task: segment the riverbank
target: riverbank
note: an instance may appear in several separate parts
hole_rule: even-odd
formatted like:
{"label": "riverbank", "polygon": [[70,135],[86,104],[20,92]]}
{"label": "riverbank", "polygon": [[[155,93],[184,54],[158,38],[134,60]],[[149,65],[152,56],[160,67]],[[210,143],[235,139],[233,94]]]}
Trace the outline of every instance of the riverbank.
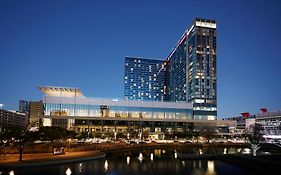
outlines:
{"label": "riverbank", "polygon": [[[86,161],[104,157],[109,157],[114,156],[120,154],[128,155],[134,152],[137,152],[145,150],[150,154],[153,150],[159,149],[168,150],[180,150],[178,156],[180,159],[180,153],[184,154],[195,155],[192,157],[187,157],[190,159],[214,159],[214,157],[208,157],[208,154],[215,154],[216,158],[215,159],[235,164],[250,166],[254,167],[258,165],[262,167],[263,164],[267,164],[268,167],[273,166],[281,166],[281,163],[278,164],[281,160],[278,156],[266,155],[266,157],[256,156],[258,157],[253,157],[250,155],[241,156],[227,155],[221,156],[226,148],[232,149],[235,148],[242,150],[244,148],[248,148],[249,144],[216,144],[212,143],[208,144],[196,143],[182,143],[176,142],[174,143],[142,143],[136,144],[114,143],[93,144],[81,145],[71,145],[71,148],[66,149],[66,153],[62,155],[53,155],[53,153],[27,153],[23,154],[23,162],[18,162],[19,154],[6,154],[5,160],[1,156],[0,163],[0,169],[30,167],[72,163]],[[205,157],[199,156],[198,158],[198,150],[200,149]]]}
{"label": "riverbank", "polygon": [[6,154],[5,159],[0,159],[0,169],[15,168],[29,167],[44,166],[60,164],[72,163],[84,161],[92,160],[105,157],[105,153],[102,152],[98,150],[94,150],[96,151],[90,151],[70,152],[66,152],[65,154],[61,155],[54,155],[51,153],[45,153],[27,154],[23,154],[23,161],[19,162],[18,160],[19,158],[19,154]]}

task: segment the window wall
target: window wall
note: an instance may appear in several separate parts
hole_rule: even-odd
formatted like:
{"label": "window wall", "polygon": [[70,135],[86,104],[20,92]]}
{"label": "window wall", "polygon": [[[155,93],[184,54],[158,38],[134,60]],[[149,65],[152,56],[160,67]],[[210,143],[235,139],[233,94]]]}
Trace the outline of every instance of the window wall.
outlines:
{"label": "window wall", "polygon": [[142,107],[120,106],[99,105],[71,104],[45,103],[45,115],[52,115],[75,116],[81,116],[104,117],[109,117],[132,118],[144,118],[165,119],[192,119],[192,109],[165,108]]}

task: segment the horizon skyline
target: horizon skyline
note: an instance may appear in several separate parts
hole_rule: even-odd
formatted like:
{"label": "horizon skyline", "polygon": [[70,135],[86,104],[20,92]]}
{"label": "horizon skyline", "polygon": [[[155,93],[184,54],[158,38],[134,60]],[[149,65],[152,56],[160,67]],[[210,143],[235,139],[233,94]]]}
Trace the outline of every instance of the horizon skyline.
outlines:
{"label": "horizon skyline", "polygon": [[[240,115],[241,112],[258,113],[260,108],[264,107],[271,111],[281,110],[281,93],[279,89],[281,86],[279,65],[281,65],[279,47],[281,23],[278,19],[281,13],[278,9],[281,2],[260,0],[254,3],[241,1],[225,3],[221,0],[217,0],[210,4],[203,0],[189,2],[173,3],[166,1],[154,1],[117,3],[95,2],[80,3],[72,1],[59,1],[40,2],[32,1],[15,3],[6,1],[0,2],[0,21],[3,25],[0,30],[0,56],[2,64],[0,71],[2,77],[0,89],[0,104],[4,104],[3,109],[9,109],[18,110],[19,100],[42,100],[42,95],[36,87],[43,86],[78,87],[87,97],[120,98],[124,99],[123,88],[124,65],[125,57],[129,55],[134,55],[138,57],[165,60],[176,45],[182,35],[196,17],[212,19],[217,21],[218,38],[217,45],[218,49],[217,66],[218,87],[217,92],[218,119]],[[185,11],[189,5],[195,8]],[[146,9],[145,13],[142,9]]]}

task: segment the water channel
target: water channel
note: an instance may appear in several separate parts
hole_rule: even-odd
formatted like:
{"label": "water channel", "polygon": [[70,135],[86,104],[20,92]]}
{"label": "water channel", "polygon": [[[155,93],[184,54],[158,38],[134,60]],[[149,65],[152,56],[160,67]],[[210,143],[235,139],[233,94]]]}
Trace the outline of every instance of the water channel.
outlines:
{"label": "water channel", "polygon": [[[134,152],[122,153],[116,155],[95,160],[75,163],[50,166],[34,167],[5,170],[1,170],[0,175],[140,175],[144,174],[151,175],[180,175],[184,174],[197,175],[222,175],[226,174],[231,175],[231,174],[240,175],[259,174],[255,170],[243,166],[235,165],[217,160],[210,160],[206,159],[200,160],[187,160],[179,159],[179,154],[184,152],[181,150],[171,150],[157,149],[155,150]],[[221,153],[224,153],[225,149],[223,149]],[[200,153],[201,149],[196,151]],[[226,153],[230,153],[228,149]],[[246,149],[246,154],[248,154]]]}

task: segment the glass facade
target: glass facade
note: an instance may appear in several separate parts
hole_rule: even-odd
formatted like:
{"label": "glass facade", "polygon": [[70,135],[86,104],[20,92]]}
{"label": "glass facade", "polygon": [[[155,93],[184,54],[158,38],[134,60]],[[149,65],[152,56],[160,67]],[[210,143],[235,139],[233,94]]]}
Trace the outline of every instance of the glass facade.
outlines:
{"label": "glass facade", "polygon": [[192,104],[185,102],[177,103],[173,102],[147,101],[133,101],[127,100],[121,101],[106,99],[79,97],[65,97],[45,96],[43,101],[45,108],[45,115],[43,121],[43,125],[48,126],[57,126],[74,129],[79,132],[85,131],[94,132],[130,132],[140,128],[142,131],[157,132],[185,132],[187,129],[188,121],[193,120],[192,108]]}
{"label": "glass facade", "polygon": [[[67,103],[69,98],[66,97],[46,97],[45,106],[45,115],[56,116],[94,117],[104,117],[129,118],[152,119],[192,119],[192,107],[190,104],[186,103],[179,104],[175,103],[163,102],[154,102],[120,101],[114,101],[102,99],[98,99],[84,98],[83,101],[88,103],[80,103],[78,98],[77,101],[79,103],[73,104]],[[58,103],[58,98],[60,99]]]}
{"label": "glass facade", "polygon": [[186,39],[186,35],[184,35],[179,42],[175,50],[171,53],[167,59],[166,64],[166,69],[165,73],[166,79],[166,85],[165,100],[168,101],[185,101],[187,100],[186,95],[187,90],[186,87],[186,61],[187,63],[186,56],[186,46],[187,44]]}
{"label": "glass facade", "polygon": [[187,72],[188,90],[187,101],[193,103],[194,115],[194,119],[209,119],[213,120],[217,118],[217,94],[216,57],[217,54],[216,49],[216,23],[214,20],[196,19],[193,25],[187,34],[188,40],[188,63]]}
{"label": "glass facade", "polygon": [[166,91],[165,100],[170,101],[186,101],[193,104],[194,115],[194,119],[202,119],[213,120],[217,119],[217,95],[216,64],[216,23],[214,20],[196,19],[193,24],[182,37],[179,41],[177,45],[168,57],[167,59],[166,72]]}
{"label": "glass facade", "polygon": [[125,65],[124,88],[124,94],[126,100],[135,100],[158,101],[164,101],[164,73],[161,68],[164,60],[147,59],[135,57],[125,57]]}
{"label": "glass facade", "polygon": [[217,87],[216,64],[216,22],[213,20],[202,19],[196,18],[192,25],[182,36],[176,46],[165,61],[145,59],[130,57],[126,57],[125,62],[125,100],[139,100],[170,101],[175,102],[182,101],[186,101],[193,104],[193,110],[194,119],[198,119],[217,120]]}

